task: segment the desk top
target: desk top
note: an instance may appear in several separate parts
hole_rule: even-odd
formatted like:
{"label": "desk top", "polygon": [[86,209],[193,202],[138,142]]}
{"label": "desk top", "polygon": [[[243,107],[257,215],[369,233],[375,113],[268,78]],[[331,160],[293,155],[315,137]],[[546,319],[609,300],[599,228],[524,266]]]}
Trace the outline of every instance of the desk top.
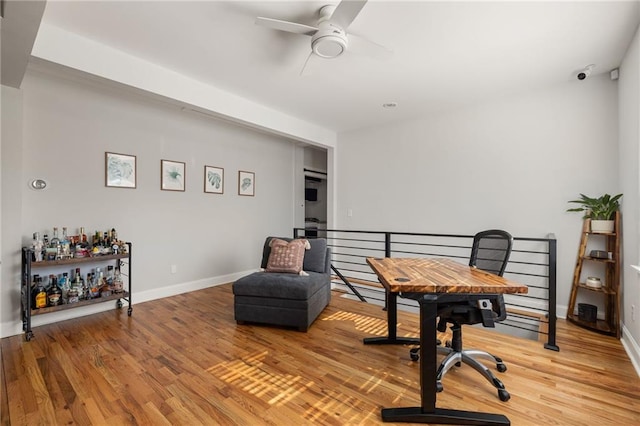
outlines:
{"label": "desk top", "polygon": [[419,293],[491,293],[495,294],[504,293],[528,293],[528,288],[524,285],[511,281],[499,276],[457,262],[450,259],[438,258],[366,258],[367,262],[378,276],[381,282],[390,292]]}

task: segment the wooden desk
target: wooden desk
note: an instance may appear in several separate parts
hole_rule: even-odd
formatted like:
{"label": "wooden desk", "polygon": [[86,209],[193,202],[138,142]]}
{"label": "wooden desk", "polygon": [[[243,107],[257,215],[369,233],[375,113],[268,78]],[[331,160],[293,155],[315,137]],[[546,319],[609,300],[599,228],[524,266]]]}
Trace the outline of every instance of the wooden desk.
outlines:
{"label": "wooden desk", "polygon": [[385,408],[381,409],[382,421],[448,424],[470,424],[509,425],[510,421],[503,415],[436,408],[436,373],[437,365],[436,328],[437,309],[438,304],[464,299],[471,300],[486,298],[492,295],[508,293],[526,293],[528,290],[526,286],[510,281],[502,277],[447,259],[401,258],[366,258],[368,263],[388,292],[417,300],[420,306],[420,381],[421,407]]}

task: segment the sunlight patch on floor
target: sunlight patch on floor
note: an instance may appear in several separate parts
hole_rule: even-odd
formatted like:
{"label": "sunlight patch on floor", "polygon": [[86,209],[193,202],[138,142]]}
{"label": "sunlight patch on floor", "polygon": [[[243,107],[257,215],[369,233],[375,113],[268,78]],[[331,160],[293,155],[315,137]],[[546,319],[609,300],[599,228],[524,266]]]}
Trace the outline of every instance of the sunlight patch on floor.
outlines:
{"label": "sunlight patch on floor", "polygon": [[253,355],[235,360],[221,363],[206,370],[220,379],[262,399],[267,399],[270,405],[281,405],[297,396],[314,385],[314,381],[309,381],[298,375],[286,374],[273,371],[271,367],[263,362],[269,354],[268,350]]}
{"label": "sunlight patch on floor", "polygon": [[366,333],[381,336],[387,335],[387,320],[358,314],[351,312],[339,311],[321,319],[323,321],[351,321],[355,323],[355,329]]}

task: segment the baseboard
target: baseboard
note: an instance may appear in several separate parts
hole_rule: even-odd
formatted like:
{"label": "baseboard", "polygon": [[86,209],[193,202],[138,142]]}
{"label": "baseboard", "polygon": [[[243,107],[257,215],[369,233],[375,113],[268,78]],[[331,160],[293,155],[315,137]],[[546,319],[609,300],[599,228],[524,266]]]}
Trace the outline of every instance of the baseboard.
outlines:
{"label": "baseboard", "polygon": [[566,319],[567,315],[568,307],[567,305],[557,305],[556,308],[556,316],[557,318]]}
{"label": "baseboard", "polygon": [[640,377],[640,345],[635,340],[627,328],[623,324],[622,329],[622,335],[621,342],[638,376]]}
{"label": "baseboard", "polygon": [[148,290],[136,293],[134,292],[132,301],[135,303],[140,303],[163,298],[185,293],[199,290],[231,282],[251,273],[256,271],[254,270],[242,272],[188,282],[176,284],[171,286],[163,287],[158,289]]}
{"label": "baseboard", "polygon": [[[133,292],[132,297],[133,305],[149,301],[207,288],[235,281],[239,278],[255,271],[251,270],[242,272],[171,285],[157,289]],[[94,314],[114,309],[115,305],[115,301],[111,301],[58,312],[49,313],[43,315],[33,316],[31,320],[32,329],[42,325],[48,324]],[[22,334],[22,322],[18,317],[17,321],[5,322],[0,325],[1,338]],[[33,334],[37,334],[36,330]]]}

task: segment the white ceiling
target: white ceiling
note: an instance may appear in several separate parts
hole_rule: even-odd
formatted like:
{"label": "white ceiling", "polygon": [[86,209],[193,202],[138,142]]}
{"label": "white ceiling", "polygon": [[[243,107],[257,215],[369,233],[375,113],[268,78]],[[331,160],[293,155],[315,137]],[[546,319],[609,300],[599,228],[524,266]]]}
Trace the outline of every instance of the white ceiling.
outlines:
{"label": "white ceiling", "polygon": [[[336,59],[312,61],[302,77],[300,71],[310,51],[310,37],[280,32],[255,25],[255,17],[261,16],[315,25],[319,8],[329,1],[159,1],[105,1],[48,1],[42,22],[71,31],[280,111],[338,132],[419,116],[480,101],[575,80],[577,71],[589,64],[595,64],[594,74],[607,73],[619,65],[640,21],[639,1],[520,2],[392,1],[370,0],[348,29],[390,48],[395,52],[389,60],[378,60],[350,52]],[[397,102],[398,108],[384,110],[382,103]]]}

